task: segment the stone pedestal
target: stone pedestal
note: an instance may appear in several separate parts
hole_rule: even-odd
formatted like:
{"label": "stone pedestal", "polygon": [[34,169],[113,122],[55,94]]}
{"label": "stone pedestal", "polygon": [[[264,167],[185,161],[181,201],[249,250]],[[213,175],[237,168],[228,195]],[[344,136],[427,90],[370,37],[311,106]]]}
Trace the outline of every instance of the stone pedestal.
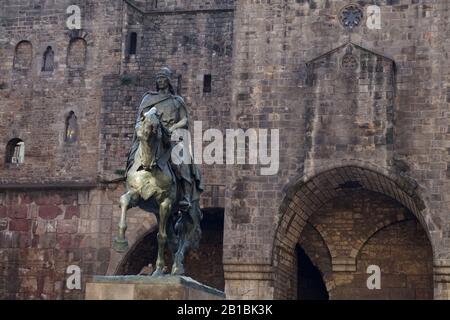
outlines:
{"label": "stone pedestal", "polygon": [[202,284],[188,277],[180,276],[165,276],[161,277],[139,276],[95,276],[92,281],[87,283],[85,299],[88,300],[225,300],[225,294],[218,290]]}

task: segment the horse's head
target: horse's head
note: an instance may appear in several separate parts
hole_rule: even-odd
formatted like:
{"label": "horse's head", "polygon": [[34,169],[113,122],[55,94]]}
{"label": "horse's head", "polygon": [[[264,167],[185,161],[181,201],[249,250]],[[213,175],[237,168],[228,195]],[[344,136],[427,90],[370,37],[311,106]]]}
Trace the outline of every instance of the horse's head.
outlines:
{"label": "horse's head", "polygon": [[154,107],[147,111],[143,116],[140,123],[136,129],[137,138],[144,141],[148,141],[150,137],[157,135],[160,139],[161,135],[161,125],[159,117],[157,113],[157,109]]}

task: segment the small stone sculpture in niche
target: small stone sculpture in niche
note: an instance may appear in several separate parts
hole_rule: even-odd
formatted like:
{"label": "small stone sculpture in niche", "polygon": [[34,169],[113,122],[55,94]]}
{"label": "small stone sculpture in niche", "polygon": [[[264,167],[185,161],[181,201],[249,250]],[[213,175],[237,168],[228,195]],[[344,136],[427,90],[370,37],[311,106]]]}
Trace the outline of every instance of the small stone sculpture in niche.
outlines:
{"label": "small stone sculpture in niche", "polygon": [[77,141],[79,128],[78,127],[77,117],[73,111],[71,111],[66,119],[65,141],[67,143],[73,143]]}
{"label": "small stone sculpture in niche", "polygon": [[43,64],[42,69],[43,72],[53,72],[54,68],[54,53],[51,46],[48,46],[44,54]]}

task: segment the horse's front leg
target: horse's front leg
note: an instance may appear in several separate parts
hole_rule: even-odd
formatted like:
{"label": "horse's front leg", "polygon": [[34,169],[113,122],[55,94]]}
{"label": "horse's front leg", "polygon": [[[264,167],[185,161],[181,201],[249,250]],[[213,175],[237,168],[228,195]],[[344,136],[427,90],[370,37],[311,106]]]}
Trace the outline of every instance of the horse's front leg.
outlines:
{"label": "horse's front leg", "polygon": [[131,202],[135,197],[132,193],[128,191],[127,193],[123,195],[120,199],[121,214],[120,219],[118,226],[119,230],[118,231],[118,236],[114,239],[113,246],[114,250],[118,252],[125,252],[128,248],[128,242],[126,238],[125,234],[127,227],[126,221],[127,217],[127,211],[130,206]]}
{"label": "horse's front leg", "polygon": [[157,237],[158,243],[158,254],[156,264],[156,269],[152,275],[153,276],[160,276],[164,275],[165,260],[164,258],[165,248],[167,241],[167,224],[169,216],[171,212],[171,206],[172,202],[169,197],[163,200],[160,205],[159,216],[160,216],[159,223],[159,228]]}

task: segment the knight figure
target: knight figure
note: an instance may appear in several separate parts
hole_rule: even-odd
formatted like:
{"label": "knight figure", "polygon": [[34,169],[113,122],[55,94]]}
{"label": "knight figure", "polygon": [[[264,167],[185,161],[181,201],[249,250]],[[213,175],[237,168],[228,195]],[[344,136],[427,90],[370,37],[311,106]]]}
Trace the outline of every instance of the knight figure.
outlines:
{"label": "knight figure", "polygon": [[[175,94],[171,81],[171,72],[169,68],[163,66],[156,76],[156,92],[149,91],[145,93],[141,101],[136,122],[136,128],[150,109],[156,108],[165,132],[170,136],[178,129],[184,129],[189,130],[189,123],[188,114],[185,103],[182,97]],[[186,212],[191,208],[192,202],[199,199],[200,194],[203,190],[202,177],[197,165],[190,161],[190,164],[183,162],[180,164],[175,164],[171,158],[172,148],[179,142],[175,141],[169,141],[171,145],[166,153],[161,156],[154,165],[161,166],[161,162],[165,161],[169,161],[177,179],[178,184],[180,187],[179,191],[181,194],[179,205],[180,210]],[[129,153],[127,164],[127,174],[134,162],[134,157],[139,143],[134,135],[132,147]]]}

